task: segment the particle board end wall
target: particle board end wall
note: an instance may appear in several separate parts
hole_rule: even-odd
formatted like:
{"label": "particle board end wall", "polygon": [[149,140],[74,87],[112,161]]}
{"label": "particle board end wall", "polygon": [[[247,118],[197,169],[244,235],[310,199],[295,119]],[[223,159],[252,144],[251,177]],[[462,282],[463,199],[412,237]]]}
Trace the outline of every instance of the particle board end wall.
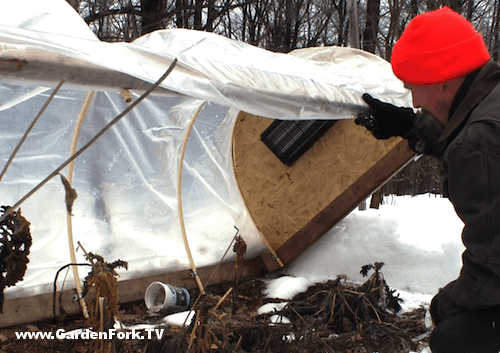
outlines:
{"label": "particle board end wall", "polygon": [[377,140],[364,128],[357,126],[353,120],[340,120],[331,128],[302,156],[290,167],[283,164],[260,139],[261,133],[271,124],[273,120],[240,112],[233,131],[233,167],[237,183],[245,203],[257,227],[274,251],[278,249],[302,229],[369,170],[401,141],[400,137],[382,141]]}

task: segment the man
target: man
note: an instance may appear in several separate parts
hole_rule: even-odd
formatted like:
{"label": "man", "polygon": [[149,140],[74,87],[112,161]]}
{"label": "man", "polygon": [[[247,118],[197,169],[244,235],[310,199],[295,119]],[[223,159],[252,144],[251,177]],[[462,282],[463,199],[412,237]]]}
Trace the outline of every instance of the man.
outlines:
{"label": "man", "polygon": [[491,60],[482,38],[468,21],[448,8],[444,8],[417,16],[411,21],[394,47],[391,62],[395,75],[402,80],[412,94],[414,107],[422,110],[414,114],[413,108],[401,108],[380,101],[367,94],[362,96],[370,108],[370,119],[360,115],[356,120],[357,124],[365,126],[379,139],[386,139],[393,136],[401,136],[407,139],[415,151],[436,156],[442,161],[446,180],[445,189],[459,216],[465,225],[461,238],[466,248],[462,258],[463,264],[459,277],[441,289],[432,301],[430,310],[435,326],[430,338],[430,345],[433,353],[490,352],[498,353],[500,349],[500,66]]}

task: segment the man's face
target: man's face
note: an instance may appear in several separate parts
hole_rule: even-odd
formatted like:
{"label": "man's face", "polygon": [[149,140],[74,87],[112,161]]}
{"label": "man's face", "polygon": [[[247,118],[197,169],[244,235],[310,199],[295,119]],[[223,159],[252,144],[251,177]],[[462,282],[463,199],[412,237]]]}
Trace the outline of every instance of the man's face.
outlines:
{"label": "man's face", "polygon": [[420,108],[430,113],[445,126],[448,121],[448,116],[450,108],[456,93],[464,79],[461,78],[441,84],[423,86],[419,86],[408,83],[405,83],[405,87],[410,90],[412,94],[413,106],[416,108]]}
{"label": "man's face", "polygon": [[444,93],[443,84],[439,85],[425,86],[418,86],[406,83],[405,82],[405,87],[410,90],[412,94],[413,106],[416,108],[420,108],[429,112],[444,125],[447,123],[449,110],[448,97]]}

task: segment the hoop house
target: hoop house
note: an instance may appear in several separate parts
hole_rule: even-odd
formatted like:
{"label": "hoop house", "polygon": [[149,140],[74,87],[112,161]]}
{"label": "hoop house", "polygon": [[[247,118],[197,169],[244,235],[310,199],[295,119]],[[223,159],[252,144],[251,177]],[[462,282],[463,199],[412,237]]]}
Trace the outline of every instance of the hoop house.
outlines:
{"label": "hoop house", "polygon": [[[65,190],[60,177],[51,178],[19,205],[23,216],[30,222],[33,241],[30,251],[28,268],[23,280],[6,290],[4,314],[0,314],[1,325],[9,325],[23,298],[43,296],[51,292],[56,271],[66,264],[85,260],[77,244],[110,260],[122,259],[128,262],[128,271],[120,271],[121,282],[169,273],[192,273],[191,285],[202,288],[205,282],[196,269],[215,265],[222,259],[230,261],[233,255],[223,257],[237,231],[248,245],[246,259],[276,253],[247,205],[248,201],[235,174],[233,140],[235,124],[241,112],[269,120],[352,119],[365,107],[360,97],[367,91],[399,105],[409,105],[408,93],[393,75],[389,64],[378,57],[348,48],[316,48],[299,50],[287,55],[274,53],[209,33],[186,30],[164,30],[151,33],[130,43],[105,43],[98,40],[74,10],[63,0],[38,1],[23,0],[6,3],[0,14],[0,119],[2,126],[0,159],[4,165],[50,96],[54,95],[12,160],[0,183],[0,204],[13,206],[85,146],[83,151],[60,171],[71,183],[78,195],[68,215]],[[173,70],[149,95],[91,144],[86,146],[107,124],[129,107],[161,77],[174,62]],[[31,318],[49,317],[53,310],[32,304]],[[123,299],[136,299],[145,292],[147,280],[136,282],[136,291]],[[67,278],[65,288],[74,288],[76,284]],[[87,268],[79,268],[79,275],[84,278]]]}

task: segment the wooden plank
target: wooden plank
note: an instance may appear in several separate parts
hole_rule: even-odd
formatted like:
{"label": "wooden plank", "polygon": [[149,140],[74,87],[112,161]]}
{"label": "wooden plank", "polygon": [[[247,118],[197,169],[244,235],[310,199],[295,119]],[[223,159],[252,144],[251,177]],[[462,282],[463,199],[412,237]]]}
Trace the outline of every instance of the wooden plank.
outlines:
{"label": "wooden plank", "polygon": [[[0,328],[22,324],[36,322],[43,320],[50,320],[54,318],[53,311],[53,292],[21,298],[6,300],[4,304],[4,312],[0,316]],[[120,281],[118,283],[118,288],[121,304],[143,300],[146,289],[152,281],[159,281],[181,287],[191,290],[197,288],[197,286],[190,269],[171,273],[167,273]],[[223,263],[218,267],[217,265],[209,266],[197,269],[200,278],[204,284],[210,279],[209,285],[215,285],[230,282],[234,280],[234,263]],[[260,277],[265,274],[266,269],[260,258],[245,260],[242,278],[247,279]],[[67,314],[80,314],[81,310],[78,302],[73,300],[76,293],[76,289],[69,289],[62,292],[62,303],[63,307]],[[61,292],[57,292],[58,301]]]}
{"label": "wooden plank", "polygon": [[329,130],[301,157],[291,166],[284,165],[267,147],[260,139],[262,132],[271,124],[273,120],[240,112],[233,131],[233,165],[235,177],[244,202],[259,231],[272,250],[278,249],[303,228],[318,214],[364,174],[381,158],[400,142],[400,137],[382,141],[377,140],[364,128],[355,125],[353,120],[340,120]]}
{"label": "wooden plank", "polygon": [[[3,310],[3,314],[0,314],[0,328],[21,324],[36,322],[42,320],[54,318],[53,311],[53,293],[46,293],[27,297],[5,300]],[[82,311],[81,310],[78,301],[73,300],[76,293],[75,289],[67,290],[62,291],[61,301],[63,307],[68,314],[74,314]],[[59,303],[59,297],[61,292],[57,292],[57,300]]]}
{"label": "wooden plank", "polygon": [[[416,155],[409,147],[407,141],[402,140],[388,153],[383,157],[365,173],[302,228],[276,250],[276,254],[285,265],[290,263],[328,231],[339,221],[351,212],[358,204],[364,200],[375,190],[380,187],[409,162]],[[280,267],[273,259],[271,254],[262,254],[262,259],[270,271],[278,270]]]}

